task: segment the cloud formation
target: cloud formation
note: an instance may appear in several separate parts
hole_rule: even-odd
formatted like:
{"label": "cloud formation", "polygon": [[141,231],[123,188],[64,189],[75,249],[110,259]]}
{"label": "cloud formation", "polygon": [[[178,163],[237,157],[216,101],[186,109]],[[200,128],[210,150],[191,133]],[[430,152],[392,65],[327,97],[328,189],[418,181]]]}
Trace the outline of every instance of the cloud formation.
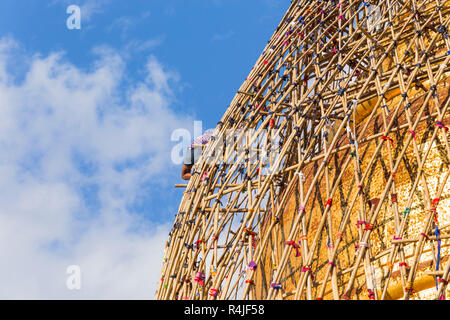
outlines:
{"label": "cloud formation", "polygon": [[110,4],[111,0],[54,0],[50,2],[50,5],[62,5],[66,6],[73,5],[77,5],[80,7],[83,19],[83,20],[90,21],[94,15],[98,14],[103,13],[105,7]]}
{"label": "cloud formation", "polygon": [[[7,299],[152,299],[159,276],[164,244],[169,226],[152,223],[147,217],[152,214],[135,210],[136,198],[141,197],[144,184],[158,190],[157,183],[164,180],[164,174],[170,164],[170,133],[176,128],[182,127],[189,118],[174,112],[171,108],[179,76],[163,67],[156,57],[150,55],[144,65],[145,78],[138,82],[126,81],[126,60],[111,49],[99,47],[96,51],[98,57],[89,70],[83,70],[66,61],[63,53],[53,53],[47,56],[23,54],[18,43],[11,39],[2,38],[0,42],[0,145],[0,253],[3,262],[0,266],[0,298]],[[71,290],[66,287],[68,265],[79,265],[81,269],[81,290]],[[23,64],[15,70],[18,55]]]}

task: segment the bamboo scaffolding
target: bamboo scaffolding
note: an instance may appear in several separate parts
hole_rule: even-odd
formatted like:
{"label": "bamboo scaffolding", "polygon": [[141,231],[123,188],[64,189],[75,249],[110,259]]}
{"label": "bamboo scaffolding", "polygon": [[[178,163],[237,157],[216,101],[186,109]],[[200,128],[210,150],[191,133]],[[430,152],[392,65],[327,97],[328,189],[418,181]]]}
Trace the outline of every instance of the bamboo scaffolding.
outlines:
{"label": "bamboo scaffolding", "polygon": [[427,299],[445,299],[450,272],[450,234],[441,232],[450,225],[449,139],[450,77],[450,41],[449,36],[450,0],[317,1],[298,0],[293,2],[218,124],[209,143],[203,147],[203,155],[195,165],[190,183],[174,185],[185,190],[166,247],[165,257],[156,295],[156,299],[304,299],[311,300],[334,299],[417,299],[416,291],[428,292]]}

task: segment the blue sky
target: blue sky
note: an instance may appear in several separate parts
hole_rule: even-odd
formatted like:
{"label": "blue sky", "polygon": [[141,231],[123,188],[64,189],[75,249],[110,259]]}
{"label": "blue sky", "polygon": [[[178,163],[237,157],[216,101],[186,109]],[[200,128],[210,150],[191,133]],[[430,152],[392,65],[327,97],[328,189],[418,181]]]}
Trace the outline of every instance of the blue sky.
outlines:
{"label": "blue sky", "polygon": [[[182,195],[182,190],[173,188],[174,183],[181,183],[179,167],[171,162],[170,152],[175,143],[169,140],[171,133],[179,127],[193,131],[194,120],[203,121],[203,129],[214,128],[247,75],[290,4],[289,0],[123,0],[1,0],[0,5],[0,143],[2,155],[0,162],[0,254],[10,262],[0,267],[0,298],[96,298],[152,298],[161,267],[162,249]],[[66,26],[66,8],[73,4],[81,6],[81,30],[69,30]],[[79,265],[82,273],[81,290],[68,290],[66,284],[68,265]]]}
{"label": "blue sky", "polygon": [[[148,53],[153,53],[168,67],[177,71],[182,78],[183,90],[177,93],[178,102],[172,108],[194,114],[209,126],[214,126],[222,115],[226,106],[231,100],[235,92],[245,78],[281,19],[289,4],[289,0],[177,0],[134,0],[130,1],[106,0],[93,1],[59,0],[46,1],[36,0],[19,1],[5,0],[0,2],[0,32],[4,35],[12,35],[23,44],[27,52],[47,54],[53,51],[63,50],[67,59],[81,68],[89,68],[93,60],[92,49],[99,45],[106,45],[116,49],[126,51],[130,54],[127,71],[131,81],[143,77],[140,71]],[[69,4],[83,5],[90,2],[98,3],[86,19],[82,16],[82,30],[68,30],[65,25],[68,16],[65,11]]]}

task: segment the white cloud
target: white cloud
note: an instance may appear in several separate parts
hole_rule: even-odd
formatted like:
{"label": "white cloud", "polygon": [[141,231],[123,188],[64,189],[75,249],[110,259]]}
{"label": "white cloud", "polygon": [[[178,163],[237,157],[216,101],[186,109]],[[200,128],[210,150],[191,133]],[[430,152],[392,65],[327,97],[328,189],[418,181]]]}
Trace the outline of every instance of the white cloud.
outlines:
{"label": "white cloud", "polygon": [[212,36],[211,41],[221,41],[226,40],[230,38],[235,35],[234,31],[231,30],[225,33],[217,33]]}
{"label": "white cloud", "polygon": [[54,0],[48,4],[51,5],[62,5],[67,6],[72,5],[76,5],[80,6],[82,18],[83,21],[90,21],[94,15],[99,14],[103,12],[105,7],[108,6],[111,0]]}
{"label": "white cloud", "polygon": [[155,37],[157,38],[141,41],[143,40],[132,39],[127,42],[124,48],[124,50],[123,55],[129,56],[127,55],[143,52],[150,51],[159,46],[164,42],[164,37],[162,36]]}
{"label": "white cloud", "polygon": [[108,5],[110,1],[111,0],[86,0],[88,1],[84,1],[80,8],[84,19],[89,20],[91,19],[93,15],[103,12],[103,10],[104,6]]}
{"label": "white cloud", "polygon": [[[155,192],[162,192],[157,182],[163,181],[167,169],[176,171],[170,162],[170,133],[191,119],[185,115],[179,115],[170,109],[179,78],[176,72],[167,70],[153,55],[145,62],[146,79],[125,86],[126,60],[108,48],[97,48],[98,58],[89,70],[83,70],[66,61],[63,53],[53,53],[48,56],[24,56],[25,71],[21,80],[7,67],[20,46],[11,39],[0,39],[0,176],[0,255],[3,261],[0,265],[0,298],[13,299],[58,298],[65,299],[76,298],[99,299],[114,298],[152,299],[160,273],[163,247],[169,225],[157,225],[130,211],[144,184],[150,184]],[[80,265],[82,274],[82,289],[71,291],[66,288],[66,268],[70,265]]]}
{"label": "white cloud", "polygon": [[116,32],[114,33],[120,32],[121,38],[125,39],[129,38],[129,31],[139,26],[143,22],[147,20],[151,15],[151,11],[147,10],[136,16],[121,16],[113,20],[107,28],[107,32]]}

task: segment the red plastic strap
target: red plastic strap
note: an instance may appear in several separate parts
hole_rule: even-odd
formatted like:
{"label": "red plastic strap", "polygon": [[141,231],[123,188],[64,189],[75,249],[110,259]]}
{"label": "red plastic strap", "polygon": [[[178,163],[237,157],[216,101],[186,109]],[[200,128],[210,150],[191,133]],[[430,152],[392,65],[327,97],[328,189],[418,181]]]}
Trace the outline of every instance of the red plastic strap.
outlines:
{"label": "red plastic strap", "polygon": [[204,275],[200,272],[197,272],[197,274],[194,280],[194,281],[199,283],[200,286],[203,286]]}
{"label": "red plastic strap", "polygon": [[359,192],[361,192],[363,199],[367,199],[366,198],[363,187],[362,185],[358,185],[357,187],[359,190]]}
{"label": "red plastic strap", "polygon": [[367,222],[362,220],[358,220],[356,224],[357,228],[358,227],[362,225],[366,225],[367,223]]}
{"label": "red plastic strap", "polygon": [[412,295],[414,293],[416,292],[413,290],[413,284],[412,282],[408,282],[405,287],[405,291],[408,292],[410,291]]}
{"label": "red plastic strap", "polygon": [[386,141],[390,141],[390,142],[392,146],[394,142],[393,139],[387,136],[382,136],[381,138]]}
{"label": "red plastic strap", "polygon": [[217,242],[219,237],[217,235],[213,235],[212,238],[212,243],[213,241],[212,246],[214,249],[215,247],[215,242]]}
{"label": "red plastic strap", "polygon": [[392,203],[396,203],[397,201],[397,195],[398,194],[394,193],[391,195],[391,199]]}
{"label": "red plastic strap", "polygon": [[440,200],[440,198],[435,198],[434,200],[433,198],[432,205],[433,206],[437,206]]}
{"label": "red plastic strap", "polygon": [[367,223],[365,226],[364,230],[373,230],[374,226],[375,225],[371,223]]}
{"label": "red plastic strap", "polygon": [[256,236],[256,233],[251,230],[252,229],[246,228],[243,230],[248,234],[252,236]]}
{"label": "red plastic strap", "polygon": [[449,128],[445,126],[442,122],[438,121],[436,122],[436,126],[443,128],[446,132],[450,129]]}
{"label": "red plastic strap", "polygon": [[195,242],[196,248],[199,249],[200,248],[199,244],[203,244],[205,242],[203,240],[199,240]]}
{"label": "red plastic strap", "polygon": [[217,296],[218,292],[218,290],[216,289],[210,289],[209,294],[210,296],[215,297]]}
{"label": "red plastic strap", "polygon": [[309,272],[312,280],[314,280],[314,274],[313,276],[312,271],[310,267],[309,266],[305,266],[301,271],[302,272]]}
{"label": "red plastic strap", "polygon": [[293,247],[294,250],[295,248],[296,252],[295,257],[301,256],[300,255],[300,251],[298,250],[298,246],[296,242],[294,241],[288,241],[287,240],[286,245],[289,245]]}
{"label": "red plastic strap", "polygon": [[250,235],[252,236],[252,245],[254,249],[255,247],[255,237],[257,234],[249,229],[250,228],[245,228],[244,231],[245,232]]}
{"label": "red plastic strap", "polygon": [[303,272],[310,272],[311,270],[312,269],[308,266],[304,266],[306,267],[302,267],[304,268],[300,271]]}
{"label": "red plastic strap", "polygon": [[330,206],[331,208],[332,204],[332,199],[331,198],[327,200],[326,205],[326,206]]}

